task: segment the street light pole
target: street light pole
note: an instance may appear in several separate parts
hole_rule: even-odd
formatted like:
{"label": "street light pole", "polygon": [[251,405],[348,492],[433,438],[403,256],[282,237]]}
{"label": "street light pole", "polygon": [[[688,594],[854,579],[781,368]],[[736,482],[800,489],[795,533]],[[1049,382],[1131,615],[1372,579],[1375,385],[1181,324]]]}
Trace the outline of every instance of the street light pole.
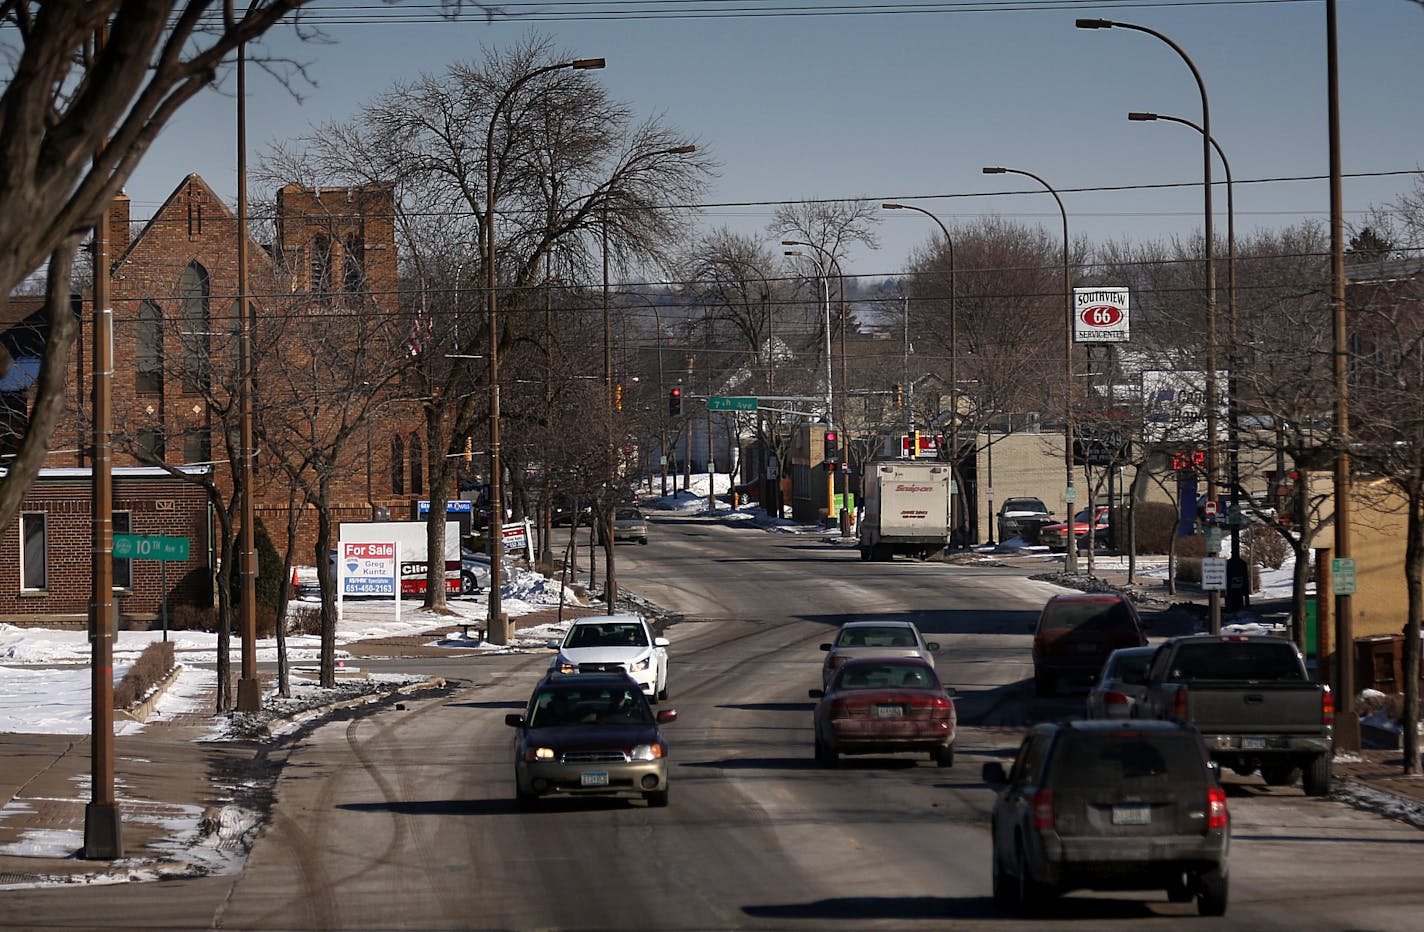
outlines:
{"label": "street light pole", "polygon": [[[955,264],[953,240],[947,227],[936,215],[928,210],[917,206],[897,203],[883,203],[882,209],[902,209],[914,211],[927,216],[938,225],[945,239],[948,259],[948,314],[950,333],[949,375],[951,399],[951,413],[949,447],[951,467],[957,483],[962,487],[959,466],[960,455],[958,429],[960,416],[957,371],[957,319],[955,301]],[[963,494],[962,489],[952,500],[955,512],[950,521],[955,531],[962,533],[965,509],[960,500]],[[912,451],[913,455],[918,455],[918,451]]]}
{"label": "street light pole", "polygon": [[[1039,176],[1027,171],[996,166],[982,168],[984,174],[1018,174],[1035,180],[1053,196],[1059,208],[1062,219],[1062,257],[1065,310],[1065,443],[1064,447],[1066,526],[1065,572],[1071,575],[1077,573],[1077,544],[1075,532],[1074,505],[1076,495],[1074,486],[1073,459],[1074,414],[1073,409],[1073,333],[1074,317],[1068,221],[1065,207],[1057,191]],[[1094,516],[1088,515],[1088,535],[1093,533]]]}
{"label": "street light pole", "polygon": [[[1161,32],[1144,26],[1103,19],[1077,19],[1074,25],[1083,29],[1100,29],[1121,28],[1148,34],[1169,46],[1187,65],[1198,87],[1202,109],[1201,131],[1202,135],[1204,218],[1204,239],[1208,344],[1206,391],[1207,421],[1207,499],[1215,502],[1218,471],[1217,430],[1218,413],[1217,370],[1216,296],[1212,194],[1212,141],[1209,102],[1203,79],[1194,62],[1178,44]],[[1209,632],[1218,635],[1221,623],[1221,590],[1212,589],[1209,598]]]}
{"label": "street light pole", "polygon": [[490,472],[491,514],[489,528],[491,543],[491,579],[489,589],[487,630],[489,640],[496,645],[507,644],[509,635],[507,619],[502,611],[501,585],[503,544],[502,537],[503,514],[500,449],[500,389],[498,363],[499,338],[496,260],[497,256],[494,217],[497,195],[495,181],[494,135],[499,116],[518,90],[536,77],[562,69],[586,70],[604,68],[605,59],[596,58],[574,60],[537,68],[515,81],[504,93],[491,113],[486,139],[486,210],[485,217],[486,257],[486,300],[490,345],[489,355],[490,407]]}
{"label": "street light pole", "polygon": [[[1226,184],[1227,211],[1228,345],[1228,469],[1232,519],[1240,515],[1239,424],[1239,399],[1235,350],[1237,343],[1237,305],[1236,260],[1234,225],[1234,189],[1232,172],[1224,151],[1216,139],[1207,137],[1223,166]],[[1204,127],[1188,119],[1148,112],[1129,112],[1129,121],[1169,121],[1190,127],[1205,136],[1206,132]],[[1240,525],[1233,520],[1231,527],[1232,557],[1240,560]]]}

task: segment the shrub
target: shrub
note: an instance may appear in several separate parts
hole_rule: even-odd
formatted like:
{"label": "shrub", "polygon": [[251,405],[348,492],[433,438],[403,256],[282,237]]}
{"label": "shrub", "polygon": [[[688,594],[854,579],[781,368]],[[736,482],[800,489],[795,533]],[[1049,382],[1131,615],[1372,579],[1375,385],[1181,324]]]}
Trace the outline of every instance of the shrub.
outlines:
{"label": "shrub", "polygon": [[321,611],[319,606],[304,604],[290,604],[288,611],[288,632],[297,635],[319,636],[321,632]]}
{"label": "shrub", "polygon": [[1290,547],[1280,533],[1272,528],[1256,525],[1248,529],[1241,542],[1243,549],[1249,547],[1256,564],[1273,569],[1280,569],[1292,552]]}
{"label": "shrub", "polygon": [[1201,575],[1202,557],[1198,556],[1180,557],[1176,560],[1174,577],[1177,584],[1200,584],[1202,576]]}
{"label": "shrub", "polygon": [[[290,578],[283,575],[283,562],[276,550],[262,522],[259,518],[255,525],[253,546],[257,557],[257,575],[254,583],[256,603],[259,609],[259,620],[262,608],[275,609],[278,603],[282,586],[290,582]],[[231,602],[237,612],[241,601],[241,554],[235,553],[237,561],[230,579]]]}
{"label": "shrub", "polygon": [[119,709],[127,708],[135,704],[148,694],[174,667],[174,646],[172,642],[153,642],[147,646],[114,689],[114,708]]}
{"label": "shrub", "polygon": [[174,630],[191,630],[211,632],[216,631],[216,609],[209,607],[200,607],[190,603],[180,603],[171,607],[170,612],[170,627]]}
{"label": "shrub", "polygon": [[[1153,554],[1164,554],[1168,553],[1172,537],[1176,533],[1178,518],[1176,510],[1171,504],[1163,502],[1141,502],[1136,505],[1134,510],[1136,525],[1136,545],[1138,553]],[[1124,539],[1119,542],[1125,545]]]}

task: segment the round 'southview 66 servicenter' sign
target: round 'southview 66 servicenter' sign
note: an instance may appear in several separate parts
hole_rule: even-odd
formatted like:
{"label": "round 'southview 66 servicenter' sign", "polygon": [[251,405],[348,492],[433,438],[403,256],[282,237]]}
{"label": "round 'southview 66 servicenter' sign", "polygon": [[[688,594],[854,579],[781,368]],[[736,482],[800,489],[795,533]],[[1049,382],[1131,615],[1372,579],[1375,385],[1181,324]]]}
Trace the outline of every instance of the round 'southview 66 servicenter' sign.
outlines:
{"label": "round 'southview 66 servicenter' sign", "polygon": [[1129,293],[1126,287],[1074,288],[1074,343],[1125,342],[1129,341]]}

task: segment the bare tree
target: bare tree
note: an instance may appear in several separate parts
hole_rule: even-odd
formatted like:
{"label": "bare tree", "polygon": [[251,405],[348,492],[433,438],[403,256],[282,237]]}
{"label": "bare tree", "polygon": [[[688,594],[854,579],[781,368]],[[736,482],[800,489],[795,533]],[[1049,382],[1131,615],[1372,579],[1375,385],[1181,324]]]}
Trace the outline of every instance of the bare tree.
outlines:
{"label": "bare tree", "polygon": [[[0,526],[9,525],[42,462],[61,411],[63,386],[54,363],[67,355],[73,339],[72,314],[65,310],[74,251],[85,234],[96,226],[149,147],[178,109],[211,84],[237,46],[254,41],[307,0],[255,0],[244,8],[202,0],[187,2],[48,1],[0,3],[0,43],[7,71],[0,96],[0,159],[8,177],[0,196],[0,319],[9,319],[5,309],[15,285],[49,262],[46,291],[52,311],[45,370],[52,378],[40,380],[26,435],[0,486]],[[278,74],[300,73],[300,67],[290,63]]]}

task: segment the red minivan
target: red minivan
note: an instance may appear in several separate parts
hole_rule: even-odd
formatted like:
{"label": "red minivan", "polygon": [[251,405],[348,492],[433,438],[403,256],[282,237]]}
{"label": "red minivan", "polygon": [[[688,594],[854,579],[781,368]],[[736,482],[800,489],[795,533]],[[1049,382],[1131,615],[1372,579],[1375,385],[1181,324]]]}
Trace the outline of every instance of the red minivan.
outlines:
{"label": "red minivan", "polygon": [[1102,668],[1107,656],[1119,648],[1146,646],[1146,641],[1136,609],[1127,597],[1114,593],[1067,593],[1052,597],[1044,607],[1034,628],[1033,655],[1035,691],[1038,696],[1055,695],[1060,679],[1090,683]]}

